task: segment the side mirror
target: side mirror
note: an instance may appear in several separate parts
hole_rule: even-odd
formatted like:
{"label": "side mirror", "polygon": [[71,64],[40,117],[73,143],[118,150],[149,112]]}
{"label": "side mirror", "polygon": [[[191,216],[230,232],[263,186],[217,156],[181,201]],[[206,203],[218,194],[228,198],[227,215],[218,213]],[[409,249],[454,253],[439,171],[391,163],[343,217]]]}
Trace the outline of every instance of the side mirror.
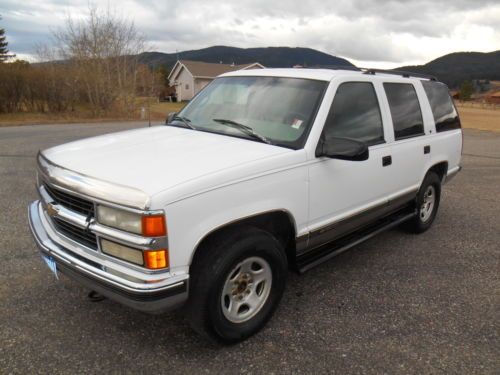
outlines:
{"label": "side mirror", "polygon": [[172,122],[174,117],[177,115],[177,112],[170,112],[167,117],[165,124],[168,124]]}
{"label": "side mirror", "polygon": [[355,161],[363,161],[369,159],[369,151],[367,145],[362,142],[346,138],[337,138],[333,137],[326,140],[320,140],[316,153],[316,157],[324,156],[328,158]]}

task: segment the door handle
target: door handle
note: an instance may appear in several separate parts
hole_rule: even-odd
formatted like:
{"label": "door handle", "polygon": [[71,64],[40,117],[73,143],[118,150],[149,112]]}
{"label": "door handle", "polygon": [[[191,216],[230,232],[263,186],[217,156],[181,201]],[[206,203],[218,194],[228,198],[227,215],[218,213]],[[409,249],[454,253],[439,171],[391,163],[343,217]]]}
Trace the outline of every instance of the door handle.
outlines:
{"label": "door handle", "polygon": [[431,150],[431,149],[430,145],[426,145],[425,147],[424,145],[424,154],[429,154]]}
{"label": "door handle", "polygon": [[392,158],[389,154],[389,156],[386,156],[382,157],[382,163],[383,167],[387,166],[392,164]]}

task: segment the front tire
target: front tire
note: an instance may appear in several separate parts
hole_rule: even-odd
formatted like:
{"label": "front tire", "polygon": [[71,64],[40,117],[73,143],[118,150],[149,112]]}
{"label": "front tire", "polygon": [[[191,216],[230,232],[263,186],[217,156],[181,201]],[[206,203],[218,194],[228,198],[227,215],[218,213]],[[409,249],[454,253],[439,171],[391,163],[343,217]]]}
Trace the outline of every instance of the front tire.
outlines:
{"label": "front tire", "polygon": [[253,227],[239,227],[238,229],[216,236],[203,245],[202,252],[194,261],[190,271],[191,275],[190,295],[187,307],[187,315],[192,327],[199,333],[220,343],[231,344],[244,340],[260,330],[272,316],[284,292],[287,273],[287,259],[281,244],[269,233]]}
{"label": "front tire", "polygon": [[417,216],[408,222],[407,228],[414,233],[422,233],[430,228],[434,221],[439,207],[441,192],[441,181],[436,173],[430,171],[426,176],[418,192],[416,200]]}

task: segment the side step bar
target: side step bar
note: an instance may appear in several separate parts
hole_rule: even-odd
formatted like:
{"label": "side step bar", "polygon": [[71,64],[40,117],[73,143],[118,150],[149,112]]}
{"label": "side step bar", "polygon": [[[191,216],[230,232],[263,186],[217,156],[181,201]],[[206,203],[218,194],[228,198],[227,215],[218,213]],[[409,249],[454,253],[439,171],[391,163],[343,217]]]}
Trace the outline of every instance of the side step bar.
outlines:
{"label": "side step bar", "polygon": [[406,221],[409,220],[417,215],[417,210],[413,209],[409,213],[407,208],[406,210],[381,219],[361,230],[321,246],[308,252],[297,258],[297,267],[299,272],[303,273],[316,266],[342,253],[382,232],[397,226]]}

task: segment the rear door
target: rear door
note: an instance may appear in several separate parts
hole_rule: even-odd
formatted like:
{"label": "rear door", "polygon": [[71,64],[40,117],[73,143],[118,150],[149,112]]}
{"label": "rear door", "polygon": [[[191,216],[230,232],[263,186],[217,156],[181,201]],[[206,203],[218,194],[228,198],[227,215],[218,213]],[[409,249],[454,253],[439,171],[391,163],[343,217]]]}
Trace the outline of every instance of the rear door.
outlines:
{"label": "rear door", "polygon": [[423,171],[430,156],[430,144],[426,134],[432,131],[424,126],[424,120],[417,90],[418,88],[411,82],[384,82],[382,84],[385,95],[384,101],[390,114],[391,127],[393,134],[390,135],[393,140],[391,145],[392,169],[394,181],[395,196],[406,196],[410,195],[418,190],[421,180]]}

